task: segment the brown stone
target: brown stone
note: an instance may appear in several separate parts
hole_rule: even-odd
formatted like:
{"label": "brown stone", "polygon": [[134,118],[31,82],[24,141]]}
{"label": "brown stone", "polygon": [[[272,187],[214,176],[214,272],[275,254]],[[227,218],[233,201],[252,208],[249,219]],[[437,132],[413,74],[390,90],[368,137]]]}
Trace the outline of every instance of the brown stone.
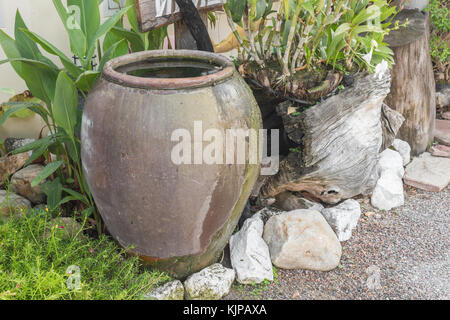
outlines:
{"label": "brown stone", "polygon": [[34,186],[36,187],[31,187],[31,183],[36,176],[41,172],[44,167],[42,165],[34,164],[36,165],[31,165],[18,171],[12,176],[11,181],[11,189],[18,194],[28,199],[35,204],[43,203],[45,200],[45,194],[41,189],[40,185]]}
{"label": "brown stone", "polygon": [[449,146],[441,145],[440,144],[438,145],[432,146],[429,151],[434,156],[441,157],[445,157],[450,158],[450,148]]}
{"label": "brown stone", "polygon": [[434,135],[436,140],[437,140],[442,144],[447,145],[445,146],[450,146],[450,120],[444,120],[436,119],[435,126]]}
{"label": "brown stone", "polygon": [[31,208],[31,202],[26,199],[12,192],[9,192],[4,190],[0,190],[0,217],[7,217],[12,214],[21,214],[27,211]]}
{"label": "brown stone", "polygon": [[29,157],[28,153],[20,153],[20,154],[1,157],[0,160],[0,185],[4,184],[9,176],[13,174],[23,167]]}

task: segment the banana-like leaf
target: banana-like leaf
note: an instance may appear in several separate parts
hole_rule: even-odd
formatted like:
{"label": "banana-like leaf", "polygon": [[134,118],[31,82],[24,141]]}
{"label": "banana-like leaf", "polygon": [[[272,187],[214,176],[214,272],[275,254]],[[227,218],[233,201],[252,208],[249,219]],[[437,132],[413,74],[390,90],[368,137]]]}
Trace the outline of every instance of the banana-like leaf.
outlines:
{"label": "banana-like leaf", "polygon": [[69,14],[66,8],[62,3],[62,0],[53,0],[53,3],[67,32],[69,35],[70,43],[72,52],[79,57],[84,57],[86,53],[87,49],[87,39],[76,18],[77,11],[72,13],[73,14]]}
{"label": "banana-like leaf", "polygon": [[64,161],[57,161],[47,164],[45,168],[32,180],[31,184],[31,188],[36,186],[55,172],[58,168],[62,166],[63,162]]}
{"label": "banana-like leaf", "polygon": [[74,129],[77,123],[77,117],[78,95],[76,88],[74,83],[64,71],[61,71],[57,79],[56,86],[56,90],[53,107],[53,113],[54,119],[57,125],[63,129],[69,136],[73,138],[75,134]]}

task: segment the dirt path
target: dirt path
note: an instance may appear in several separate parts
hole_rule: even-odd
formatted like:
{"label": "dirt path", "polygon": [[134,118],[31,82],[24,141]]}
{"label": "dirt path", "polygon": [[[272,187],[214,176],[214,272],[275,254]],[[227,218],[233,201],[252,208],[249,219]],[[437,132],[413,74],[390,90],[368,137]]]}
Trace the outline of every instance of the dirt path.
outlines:
{"label": "dirt path", "polygon": [[362,215],[357,228],[349,241],[343,243],[343,253],[340,267],[330,272],[322,272],[302,270],[278,270],[278,283],[242,286],[235,284],[231,292],[225,299],[450,299],[450,190],[445,190],[440,193],[432,193],[406,187],[407,193],[404,206],[385,212],[376,210],[361,199]]}

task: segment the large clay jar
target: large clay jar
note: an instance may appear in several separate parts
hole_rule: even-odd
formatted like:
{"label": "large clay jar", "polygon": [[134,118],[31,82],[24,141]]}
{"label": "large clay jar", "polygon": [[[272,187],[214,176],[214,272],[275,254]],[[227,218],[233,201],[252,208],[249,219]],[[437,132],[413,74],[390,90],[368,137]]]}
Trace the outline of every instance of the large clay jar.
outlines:
{"label": "large clay jar", "polygon": [[[206,141],[194,144],[194,136],[198,137],[198,124],[202,122],[200,135],[210,129],[252,129],[259,130],[262,126],[260,112],[250,89],[236,71],[232,62],[223,56],[205,52],[185,50],[166,50],[141,52],[114,59],[107,63],[102,74],[87,99],[82,122],[82,162],[87,181],[99,211],[110,234],[124,247],[130,248],[131,253],[136,254],[153,267],[167,272],[177,278],[184,278],[218,260],[236,225],[247,200],[259,174],[259,160],[250,164],[247,151],[244,164],[208,164],[194,157],[194,149],[200,147],[204,150],[211,142]],[[192,148],[192,164],[173,162],[174,147],[180,143],[172,134],[178,129],[187,129],[192,139],[186,144]],[[198,121],[197,128],[194,133],[194,121]],[[249,144],[249,138],[244,143]]]}

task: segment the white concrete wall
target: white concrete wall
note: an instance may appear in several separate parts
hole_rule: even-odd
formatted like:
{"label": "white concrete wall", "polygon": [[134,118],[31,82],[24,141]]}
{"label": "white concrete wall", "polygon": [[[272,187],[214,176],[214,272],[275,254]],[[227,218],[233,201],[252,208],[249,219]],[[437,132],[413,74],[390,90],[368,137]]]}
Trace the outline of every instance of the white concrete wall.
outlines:
{"label": "white concrete wall", "polygon": [[[42,36],[67,55],[71,55],[68,36],[51,0],[0,0],[0,28],[14,38],[14,22],[17,8],[19,10],[28,28],[34,32]],[[43,123],[37,115],[27,119],[18,119],[12,118],[0,127],[0,139],[4,139],[7,137],[26,137],[37,138],[42,127]],[[4,64],[0,66],[0,88],[12,88],[18,93],[22,92],[27,89],[25,83],[15,72],[9,64]],[[224,39],[230,32],[224,12],[218,12],[216,28],[209,27],[211,36],[216,44]],[[0,102],[8,100],[10,96],[0,92]],[[46,55],[58,65],[61,65],[57,57]],[[0,48],[0,60],[7,59]],[[173,32],[172,26],[168,31]],[[100,10],[104,14],[105,10]]]}

